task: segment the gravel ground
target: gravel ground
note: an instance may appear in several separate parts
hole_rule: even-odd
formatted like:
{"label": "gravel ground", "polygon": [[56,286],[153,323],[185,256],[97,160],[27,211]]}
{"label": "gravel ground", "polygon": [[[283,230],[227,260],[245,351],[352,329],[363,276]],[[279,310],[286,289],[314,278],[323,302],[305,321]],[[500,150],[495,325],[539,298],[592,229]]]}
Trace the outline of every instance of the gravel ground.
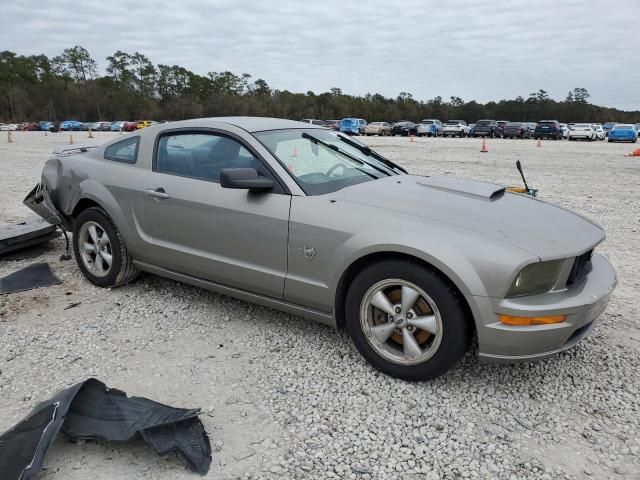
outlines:
{"label": "gravel ground", "polygon": [[[108,291],[97,288],[83,280],[74,262],[58,260],[65,242],[58,240],[41,256],[65,282],[60,285],[0,298],[0,432],[20,420],[37,402],[68,385],[94,375],[113,387],[180,407],[200,406],[215,452],[209,478],[497,479],[606,478],[640,478],[640,376],[640,347],[638,286],[640,210],[640,159],[622,157],[636,146],[547,141],[538,149],[533,140],[490,140],[488,153],[481,154],[479,139],[370,138],[363,140],[416,174],[448,174],[517,185],[521,184],[513,162],[521,159],[530,184],[540,189],[540,196],[589,216],[603,225],[609,238],[598,250],[611,259],[619,275],[619,286],[593,334],[574,349],[543,362],[508,366],[479,364],[473,351],[446,375],[432,382],[409,384],[377,373],[361,358],[345,334],[309,321],[146,274],[133,285]],[[132,445],[72,445],[59,438],[47,456],[45,479],[194,478],[174,455],[162,458],[140,442]],[[69,141],[67,134],[15,133],[13,145],[0,138],[0,222],[14,221],[30,214],[20,201],[38,179],[43,164],[55,144]],[[0,261],[0,277],[36,261]],[[99,142],[118,134],[97,133],[94,141]],[[86,133],[74,133],[75,141],[86,141]]]}

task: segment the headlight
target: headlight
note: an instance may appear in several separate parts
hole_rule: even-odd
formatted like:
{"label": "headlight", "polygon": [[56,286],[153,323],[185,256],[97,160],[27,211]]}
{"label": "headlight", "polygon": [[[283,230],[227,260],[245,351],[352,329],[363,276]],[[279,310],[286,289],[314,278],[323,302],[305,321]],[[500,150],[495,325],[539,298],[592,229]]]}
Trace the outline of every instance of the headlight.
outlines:
{"label": "headlight", "polygon": [[515,297],[519,296],[541,294],[550,291],[556,282],[561,268],[564,262],[564,259],[549,261],[530,264],[524,267],[516,277],[507,294],[507,297]]}

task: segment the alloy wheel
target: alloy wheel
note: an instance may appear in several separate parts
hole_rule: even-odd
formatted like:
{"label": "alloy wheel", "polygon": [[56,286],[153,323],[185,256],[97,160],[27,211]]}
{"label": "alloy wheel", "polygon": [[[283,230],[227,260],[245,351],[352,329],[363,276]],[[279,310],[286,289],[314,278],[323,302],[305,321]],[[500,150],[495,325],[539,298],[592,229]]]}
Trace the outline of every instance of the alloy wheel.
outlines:
{"label": "alloy wheel", "polygon": [[363,297],[360,308],[360,317],[361,327],[366,339],[378,354],[390,361],[402,365],[415,365],[425,362],[437,352],[443,337],[442,319],[436,304],[426,292],[413,283],[399,279],[388,279],[379,282],[370,287]]}
{"label": "alloy wheel", "polygon": [[98,277],[104,277],[108,275],[111,268],[113,256],[111,241],[106,232],[97,222],[89,221],[83,224],[79,232],[79,249],[84,266],[90,273]]}

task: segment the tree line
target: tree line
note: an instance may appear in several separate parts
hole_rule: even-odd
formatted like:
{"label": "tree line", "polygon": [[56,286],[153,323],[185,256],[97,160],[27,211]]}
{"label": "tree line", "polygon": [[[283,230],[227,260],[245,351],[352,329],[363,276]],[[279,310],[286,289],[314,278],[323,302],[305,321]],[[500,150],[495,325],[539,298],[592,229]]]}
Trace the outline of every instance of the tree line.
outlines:
{"label": "tree line", "polygon": [[272,88],[263,78],[254,79],[249,73],[215,72],[200,75],[178,65],[153,64],[148,57],[139,52],[130,53],[119,51],[108,57],[104,74],[99,73],[98,64],[84,47],[75,46],[52,58],[42,55],[25,56],[9,51],[0,51],[0,121],[11,122],[76,119],[81,121],[150,119],[175,120],[198,117],[236,115],[269,116],[294,119],[310,118],[337,119],[353,116],[375,121],[419,120],[425,118],[460,119],[472,122],[484,118],[537,122],[541,119],[556,119],[563,122],[613,122],[640,123],[640,111],[628,112],[589,103],[590,94],[585,88],[576,88],[569,92],[564,100],[553,100],[543,88],[526,97],[483,103],[452,96],[447,100],[439,96],[428,100],[416,100],[409,92],[402,92],[394,99],[379,94],[349,95],[337,87],[322,93],[298,93]]}

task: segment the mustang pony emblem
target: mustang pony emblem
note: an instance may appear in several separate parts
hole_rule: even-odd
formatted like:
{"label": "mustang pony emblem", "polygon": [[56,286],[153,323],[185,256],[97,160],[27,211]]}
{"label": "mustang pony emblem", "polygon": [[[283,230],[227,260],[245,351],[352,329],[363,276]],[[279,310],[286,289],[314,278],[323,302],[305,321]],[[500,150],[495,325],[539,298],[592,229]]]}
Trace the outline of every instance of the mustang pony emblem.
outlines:
{"label": "mustang pony emblem", "polygon": [[306,259],[310,261],[314,258],[316,254],[316,250],[315,247],[311,246],[311,247],[305,245],[304,249],[303,247],[303,252]]}

